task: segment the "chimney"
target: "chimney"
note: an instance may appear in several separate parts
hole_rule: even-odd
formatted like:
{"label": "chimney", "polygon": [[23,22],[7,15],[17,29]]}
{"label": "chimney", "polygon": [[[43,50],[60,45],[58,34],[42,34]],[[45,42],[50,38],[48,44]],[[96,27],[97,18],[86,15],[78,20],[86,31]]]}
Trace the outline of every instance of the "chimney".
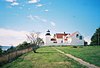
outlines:
{"label": "chimney", "polygon": [[66,34],[65,31],[64,34]]}

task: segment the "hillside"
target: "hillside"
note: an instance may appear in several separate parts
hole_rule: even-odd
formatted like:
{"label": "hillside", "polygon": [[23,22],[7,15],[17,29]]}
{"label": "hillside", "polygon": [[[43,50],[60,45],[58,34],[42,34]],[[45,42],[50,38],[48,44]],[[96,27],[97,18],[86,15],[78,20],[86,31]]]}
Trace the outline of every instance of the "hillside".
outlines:
{"label": "hillside", "polygon": [[67,57],[62,54],[61,54],[55,50],[51,47],[44,47],[40,48],[36,51],[39,53],[36,53],[30,52],[23,55],[16,60],[8,64],[7,64],[1,68],[81,68],[79,67],[83,68],[87,68],[86,67],[80,64],[72,59],[71,59]]}

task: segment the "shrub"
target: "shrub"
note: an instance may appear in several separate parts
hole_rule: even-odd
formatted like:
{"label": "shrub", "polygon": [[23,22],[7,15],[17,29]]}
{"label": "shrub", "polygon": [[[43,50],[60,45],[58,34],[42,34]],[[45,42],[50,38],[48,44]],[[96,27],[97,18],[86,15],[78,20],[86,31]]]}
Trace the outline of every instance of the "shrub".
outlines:
{"label": "shrub", "polygon": [[2,48],[0,48],[0,56],[2,53]]}
{"label": "shrub", "polygon": [[73,48],[77,48],[77,46],[73,46]]}

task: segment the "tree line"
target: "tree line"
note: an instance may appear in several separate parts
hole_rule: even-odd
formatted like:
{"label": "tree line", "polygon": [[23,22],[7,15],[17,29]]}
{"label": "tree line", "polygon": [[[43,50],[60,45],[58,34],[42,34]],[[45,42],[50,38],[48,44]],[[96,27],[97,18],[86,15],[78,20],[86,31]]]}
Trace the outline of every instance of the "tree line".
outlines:
{"label": "tree line", "polygon": [[26,49],[27,48],[32,47],[34,53],[36,53],[36,51],[40,46],[44,44],[43,38],[42,40],[39,36],[40,33],[31,33],[28,35],[26,35],[29,42],[25,41],[17,46],[16,47],[12,46],[6,50],[2,50],[2,46],[0,46],[0,55],[7,54],[15,51],[18,50]]}
{"label": "tree line", "polygon": [[100,27],[98,28],[97,28],[95,32],[91,38],[91,42],[90,45],[100,45]]}

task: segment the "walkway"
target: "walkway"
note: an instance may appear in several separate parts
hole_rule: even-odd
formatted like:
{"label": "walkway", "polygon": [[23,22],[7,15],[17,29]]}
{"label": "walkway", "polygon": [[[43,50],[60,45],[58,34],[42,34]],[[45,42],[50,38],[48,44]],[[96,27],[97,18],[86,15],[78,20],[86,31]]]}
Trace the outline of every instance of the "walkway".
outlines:
{"label": "walkway", "polygon": [[82,60],[82,59],[76,57],[70,54],[66,54],[62,51],[54,47],[53,46],[54,49],[63,54],[66,55],[66,56],[71,58],[83,65],[88,67],[89,68],[100,68],[100,67],[94,65]]}

